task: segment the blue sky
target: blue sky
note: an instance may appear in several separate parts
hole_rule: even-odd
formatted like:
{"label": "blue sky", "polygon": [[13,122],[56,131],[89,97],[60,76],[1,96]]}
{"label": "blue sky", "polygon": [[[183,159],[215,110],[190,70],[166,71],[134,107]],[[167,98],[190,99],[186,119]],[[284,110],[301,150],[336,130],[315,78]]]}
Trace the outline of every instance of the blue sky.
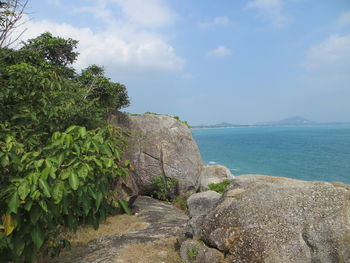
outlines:
{"label": "blue sky", "polygon": [[125,110],[133,113],[154,112],[179,116],[193,124],[211,124],[224,121],[241,124],[275,120],[296,115],[300,115],[315,121],[350,121],[350,0],[166,0],[79,0],[75,1],[61,0],[28,1],[32,19],[26,23],[27,31],[24,38],[32,38],[47,30],[62,37],[71,37],[80,41],[79,50],[81,54],[74,67],[81,69],[93,63],[104,66],[109,77],[126,85],[132,102],[131,106]]}

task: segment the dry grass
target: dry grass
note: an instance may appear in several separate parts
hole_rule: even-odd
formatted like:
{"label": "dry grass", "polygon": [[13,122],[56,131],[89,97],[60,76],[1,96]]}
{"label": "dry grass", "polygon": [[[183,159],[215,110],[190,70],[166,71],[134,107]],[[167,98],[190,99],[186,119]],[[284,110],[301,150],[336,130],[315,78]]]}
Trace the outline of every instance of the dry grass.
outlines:
{"label": "dry grass", "polygon": [[110,217],[104,222],[100,224],[99,229],[95,230],[91,227],[87,227],[81,228],[75,233],[66,233],[62,236],[67,239],[71,242],[73,246],[76,244],[83,244],[87,243],[92,240],[108,235],[120,235],[128,233],[132,231],[141,230],[147,228],[149,224],[143,221],[139,217],[126,215],[118,215],[116,216]]}
{"label": "dry grass", "polygon": [[178,253],[176,252],[174,247],[176,242],[176,237],[164,239],[158,241],[143,243],[133,244],[121,250],[120,251],[120,255],[112,262],[121,263],[183,263]]}

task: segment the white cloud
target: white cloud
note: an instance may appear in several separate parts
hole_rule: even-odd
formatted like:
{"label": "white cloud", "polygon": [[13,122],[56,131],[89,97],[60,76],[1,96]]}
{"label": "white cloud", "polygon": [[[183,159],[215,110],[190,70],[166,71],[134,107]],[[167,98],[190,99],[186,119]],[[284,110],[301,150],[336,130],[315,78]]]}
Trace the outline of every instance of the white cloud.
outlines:
{"label": "white cloud", "polygon": [[160,27],[168,25],[172,23],[176,19],[177,15],[166,5],[164,0],[111,0],[120,6],[125,16],[129,22],[146,27]]}
{"label": "white cloud", "polygon": [[291,19],[288,15],[284,14],[283,5],[283,0],[255,0],[247,3],[246,7],[249,8],[253,8],[258,10],[259,16],[260,16],[270,21],[274,27],[281,28],[285,26],[290,23]]}
{"label": "white cloud", "polygon": [[[78,12],[90,12],[99,20],[104,22],[104,27],[98,31],[94,31],[90,28],[77,27],[66,23],[57,23],[49,20],[31,21],[25,24],[27,30],[21,39],[23,40],[36,37],[42,33],[48,31],[55,35],[66,38],[70,37],[79,41],[78,48],[79,56],[77,61],[74,66],[78,69],[84,68],[91,64],[96,64],[105,66],[106,70],[115,74],[125,73],[127,75],[132,75],[150,72],[180,71],[186,62],[175,53],[173,46],[166,40],[164,36],[156,33],[149,27],[155,27],[164,26],[171,22],[171,10],[166,8],[162,0],[144,0],[140,1],[136,0],[121,1],[117,0],[101,0],[96,2],[95,6],[91,6],[81,7],[73,11]],[[127,18],[121,19],[116,19],[110,8],[111,4],[121,6]]]}
{"label": "white cloud", "polygon": [[228,56],[232,54],[232,51],[229,49],[223,46],[218,46],[218,47],[214,49],[207,52],[206,54],[207,56],[222,57]]}
{"label": "white cloud", "polygon": [[230,20],[228,17],[224,16],[214,17],[211,21],[204,22],[199,24],[199,27],[206,29],[207,28],[211,28],[217,26],[224,26],[229,24]]}
{"label": "white cloud", "polygon": [[346,61],[350,58],[350,34],[342,36],[338,35],[333,35],[324,41],[309,48],[306,55],[305,66],[308,71],[313,71],[318,69],[324,66],[332,65],[336,65],[342,63]]}
{"label": "white cloud", "polygon": [[350,10],[347,11],[342,13],[338,19],[338,25],[343,27],[348,26],[350,25]]}
{"label": "white cloud", "polygon": [[92,64],[104,65],[108,68],[117,70],[122,69],[127,69],[133,71],[143,70],[148,71],[168,71],[181,70],[185,61],[176,55],[173,47],[164,41],[161,37],[149,32],[135,32],[130,28],[123,32],[113,29],[108,29],[102,32],[97,33],[88,28],[81,28],[75,27],[69,24],[60,24],[45,20],[36,22],[30,21],[26,24],[28,28],[23,37],[24,39],[33,38],[46,31],[48,31],[55,35],[61,36],[66,38],[70,37],[79,40],[78,50],[80,54],[77,62],[74,66],[80,69]]}

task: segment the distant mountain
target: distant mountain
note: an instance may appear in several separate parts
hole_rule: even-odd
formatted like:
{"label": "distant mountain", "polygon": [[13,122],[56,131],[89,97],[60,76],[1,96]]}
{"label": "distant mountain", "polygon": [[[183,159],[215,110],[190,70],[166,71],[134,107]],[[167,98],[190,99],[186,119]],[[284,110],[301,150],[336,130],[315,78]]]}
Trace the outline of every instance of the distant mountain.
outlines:
{"label": "distant mountain", "polygon": [[316,122],[311,121],[304,118],[300,116],[295,116],[288,118],[280,120],[281,121],[263,122],[258,123],[255,125],[262,126],[280,126],[299,125],[309,125],[316,124]]}
{"label": "distant mountain", "polygon": [[260,122],[255,124],[247,125],[231,124],[233,123],[222,122],[217,124],[211,125],[204,125],[192,126],[192,128],[228,128],[241,127],[262,126],[295,126],[310,125],[317,124],[317,123],[306,119],[300,116],[295,116],[288,118],[277,121],[265,122]]}

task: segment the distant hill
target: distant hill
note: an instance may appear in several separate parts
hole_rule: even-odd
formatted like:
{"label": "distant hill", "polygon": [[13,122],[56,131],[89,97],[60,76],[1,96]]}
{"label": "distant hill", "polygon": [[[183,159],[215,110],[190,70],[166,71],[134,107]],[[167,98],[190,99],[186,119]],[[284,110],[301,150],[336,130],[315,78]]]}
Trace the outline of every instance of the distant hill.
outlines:
{"label": "distant hill", "polygon": [[219,124],[209,125],[202,125],[192,126],[192,128],[229,128],[242,127],[263,126],[295,126],[310,125],[317,124],[316,122],[308,120],[300,116],[295,116],[288,118],[277,121],[265,122],[261,122],[253,124],[245,125],[234,124],[225,122],[217,123]]}
{"label": "distant hill", "polygon": [[311,121],[300,116],[294,116],[289,118],[288,118],[277,121],[267,122],[261,122],[256,124],[256,125],[261,126],[280,126],[299,125],[309,125],[316,124],[316,122]]}

